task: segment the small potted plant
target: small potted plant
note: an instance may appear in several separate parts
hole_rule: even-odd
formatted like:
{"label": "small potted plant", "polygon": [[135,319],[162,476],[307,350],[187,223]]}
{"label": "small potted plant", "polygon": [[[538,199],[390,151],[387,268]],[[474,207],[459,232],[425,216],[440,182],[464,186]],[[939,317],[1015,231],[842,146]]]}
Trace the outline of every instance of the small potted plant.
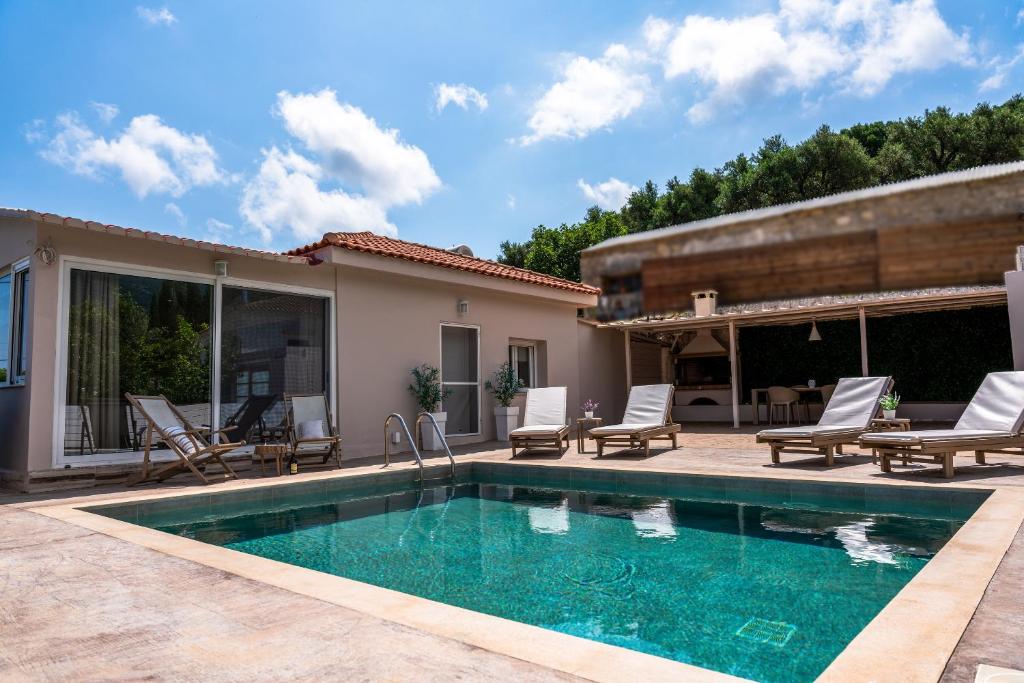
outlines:
{"label": "small potted plant", "polygon": [[593,418],[595,412],[599,406],[599,403],[591,399],[587,399],[583,404],[582,409],[586,418]]}
{"label": "small potted plant", "polygon": [[[408,391],[413,395],[420,410],[431,414],[434,418],[442,435],[445,433],[446,412],[435,412],[439,407],[442,400],[450,395],[450,390],[442,390],[439,369],[428,364],[424,364],[410,370],[414,380],[408,387]],[[440,450],[444,447],[441,439],[435,431],[429,420],[425,420],[420,426],[421,440],[424,450],[433,451]]]}
{"label": "small potted plant", "polygon": [[496,423],[497,440],[508,441],[510,432],[518,427],[518,420],[519,408],[510,405],[523,384],[516,376],[513,366],[508,362],[504,362],[493,375],[493,380],[486,381],[485,388],[493,394],[495,399],[499,405],[494,408]]}
{"label": "small potted plant", "polygon": [[894,393],[886,393],[880,400],[880,404],[883,411],[883,417],[887,420],[892,420],[896,419],[896,410],[900,403],[900,398],[898,394]]}

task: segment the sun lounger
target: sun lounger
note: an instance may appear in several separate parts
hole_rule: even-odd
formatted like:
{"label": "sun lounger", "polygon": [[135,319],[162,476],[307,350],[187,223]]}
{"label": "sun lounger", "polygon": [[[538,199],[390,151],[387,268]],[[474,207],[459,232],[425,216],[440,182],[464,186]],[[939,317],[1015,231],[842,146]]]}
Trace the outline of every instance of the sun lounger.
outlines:
{"label": "sun lounger", "polygon": [[598,458],[603,455],[603,450],[606,445],[625,445],[631,448],[643,447],[645,456],[650,456],[650,440],[671,440],[673,450],[677,445],[676,435],[681,430],[680,425],[671,421],[671,410],[674,388],[672,384],[638,385],[631,388],[621,424],[597,427],[589,430],[588,434],[596,441]]}
{"label": "sun lounger", "polygon": [[563,454],[569,445],[569,427],[566,420],[567,387],[562,387],[529,388],[527,394],[523,426],[510,432],[509,436],[512,447],[512,457],[516,455],[517,449],[528,450],[539,448],[552,448]]}
{"label": "sun lounger", "polygon": [[[204,436],[209,430],[195,428],[174,405],[163,396],[135,396],[126,393],[125,397],[146,423],[144,442],[144,460],[142,473],[129,479],[128,486],[148,481],[162,481],[181,472],[190,471],[204,484],[210,483],[201,469],[211,462],[216,462],[224,469],[226,479],[238,477],[222,458],[223,454],[245,445],[244,441],[232,443],[210,444]],[[157,437],[177,456],[178,460],[154,469],[150,461],[150,450]]]}
{"label": "sun lounger", "polygon": [[869,430],[871,421],[878,412],[880,398],[891,389],[892,381],[890,377],[861,377],[840,379],[817,425],[791,427],[763,430],[756,435],[756,442],[770,444],[772,463],[779,465],[781,453],[823,455],[827,466],[833,466],[835,453],[842,454],[842,445],[847,444],[857,444],[860,436]]}
{"label": "sun lounger", "polygon": [[338,467],[341,467],[340,451],[341,437],[336,433],[327,399],[323,393],[316,394],[290,395],[285,396],[287,428],[293,451],[296,458],[312,455],[321,455],[323,465],[333,456]]}
{"label": "sun lounger", "polygon": [[861,447],[877,449],[882,472],[891,472],[891,459],[898,458],[906,462],[941,463],[945,478],[951,478],[955,475],[954,458],[957,451],[974,451],[976,463],[985,464],[985,453],[1024,454],[1024,380],[1024,371],[990,373],[984,380],[953,429],[871,433],[863,435],[860,440]]}

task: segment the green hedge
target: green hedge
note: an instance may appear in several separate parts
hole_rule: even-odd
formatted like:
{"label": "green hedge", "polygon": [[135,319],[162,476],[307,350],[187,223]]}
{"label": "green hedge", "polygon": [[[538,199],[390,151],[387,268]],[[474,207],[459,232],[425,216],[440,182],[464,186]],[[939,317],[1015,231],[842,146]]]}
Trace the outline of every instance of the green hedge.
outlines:
{"label": "green hedge", "polygon": [[[905,401],[936,401],[967,402],[987,372],[1013,369],[1008,311],[1002,306],[952,311],[910,314],[867,319],[869,367],[872,374],[894,376],[896,390]],[[804,384],[814,378],[819,385],[835,382],[841,376],[860,376],[859,322],[855,320],[818,322],[821,342],[809,342],[810,324],[741,328],[739,341],[742,363],[742,399],[748,401],[751,387]]]}

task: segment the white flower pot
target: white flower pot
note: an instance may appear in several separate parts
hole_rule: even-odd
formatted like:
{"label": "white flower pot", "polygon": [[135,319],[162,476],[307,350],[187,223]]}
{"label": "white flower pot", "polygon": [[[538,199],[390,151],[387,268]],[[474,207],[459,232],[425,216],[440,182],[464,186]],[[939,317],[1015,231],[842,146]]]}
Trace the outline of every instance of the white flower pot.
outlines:
{"label": "white flower pot", "polygon": [[884,419],[889,420],[896,420],[896,409],[891,410],[887,410],[883,409],[883,415]]}
{"label": "white flower pot", "polygon": [[[420,427],[422,446],[422,450],[427,451],[434,451],[443,450],[444,446],[442,442],[429,419],[425,419],[420,423]],[[431,413],[442,435],[445,434],[445,425],[447,417],[446,411],[445,412]]]}
{"label": "white flower pot", "polygon": [[500,441],[509,441],[509,433],[518,427],[518,423],[519,407],[515,406],[506,407],[498,406],[494,408],[494,412],[496,423],[496,438]]}
{"label": "white flower pot", "polygon": [[585,411],[584,414],[586,418],[593,418],[594,416],[594,411]]}

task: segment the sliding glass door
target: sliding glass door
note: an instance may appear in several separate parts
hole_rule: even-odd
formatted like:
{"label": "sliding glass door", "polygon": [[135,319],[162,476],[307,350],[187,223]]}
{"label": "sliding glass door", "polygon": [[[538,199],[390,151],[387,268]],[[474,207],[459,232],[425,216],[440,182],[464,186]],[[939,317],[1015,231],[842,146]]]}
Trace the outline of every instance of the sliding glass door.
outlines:
{"label": "sliding glass door", "polygon": [[479,414],[480,404],[479,365],[479,328],[468,326],[444,324],[441,328],[441,365],[442,387],[447,396],[443,399],[442,408],[447,414],[446,433],[452,435],[478,434],[480,430]]}
{"label": "sliding glass door", "polygon": [[327,298],[224,285],[222,289],[222,312],[220,378],[220,422],[232,441],[243,440],[252,443],[279,438],[283,431],[285,419],[284,395],[326,393],[329,386],[329,307]]}
{"label": "sliding glass door", "polygon": [[[227,438],[252,444],[284,438],[284,395],[323,393],[331,400],[331,308],[329,296],[276,291],[189,277],[68,263],[64,273],[64,319],[61,361],[65,380],[63,406],[58,406],[58,424],[63,424],[54,464],[138,461],[145,444],[146,421],[126,402],[124,395],[165,395],[200,430],[215,424],[228,430]],[[169,454],[157,443],[156,458]]]}
{"label": "sliding glass door", "polygon": [[211,398],[211,331],[213,316],[213,285],[72,268],[68,284],[68,323],[66,335],[66,403],[64,409],[64,456],[83,456],[140,450],[146,424],[128,406],[123,394],[163,395],[190,413],[197,423],[209,425]]}

